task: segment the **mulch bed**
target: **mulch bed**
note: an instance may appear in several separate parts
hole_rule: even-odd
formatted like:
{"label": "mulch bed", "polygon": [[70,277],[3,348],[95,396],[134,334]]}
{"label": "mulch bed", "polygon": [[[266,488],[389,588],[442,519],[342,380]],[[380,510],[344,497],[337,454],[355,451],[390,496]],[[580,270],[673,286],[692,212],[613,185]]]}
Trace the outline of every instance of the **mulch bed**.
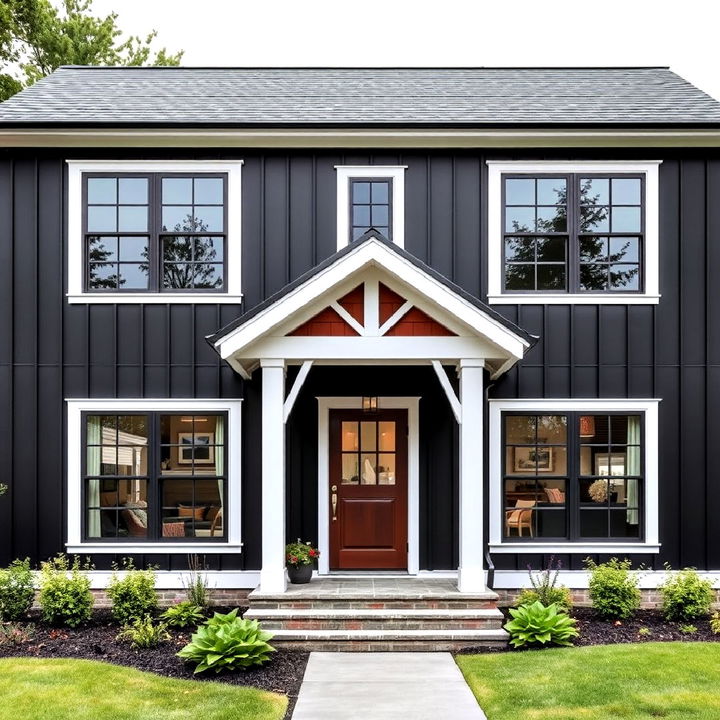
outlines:
{"label": "mulch bed", "polygon": [[[593,608],[575,607],[570,614],[576,621],[580,636],[573,641],[574,646],[586,646],[631,643],[676,641],[689,642],[720,642],[720,636],[712,633],[709,623],[709,618],[703,618],[687,623],[672,623],[665,620],[660,610],[638,610],[632,619],[620,621],[604,620],[598,617]],[[516,651],[509,645],[503,648],[469,648],[461,650],[461,654]],[[695,625],[696,632],[688,633],[681,630],[682,625]],[[501,608],[507,620],[511,619],[507,608]],[[650,632],[639,632],[644,628]]]}
{"label": "mulch bed", "polygon": [[[288,719],[300,688],[309,653],[281,649],[274,653],[271,661],[263,666],[238,672],[193,674],[194,666],[175,656],[176,652],[189,642],[192,630],[169,630],[172,639],[154,648],[138,650],[132,649],[129,643],[115,640],[120,628],[112,621],[109,610],[96,610],[91,621],[86,625],[79,628],[53,628],[39,622],[39,617],[31,612],[29,627],[29,638],[18,645],[0,644],[0,657],[70,658],[96,660],[127,666],[169,677],[205,681],[214,681],[251,687],[285,694],[289,697]],[[227,608],[212,608],[225,613]]]}

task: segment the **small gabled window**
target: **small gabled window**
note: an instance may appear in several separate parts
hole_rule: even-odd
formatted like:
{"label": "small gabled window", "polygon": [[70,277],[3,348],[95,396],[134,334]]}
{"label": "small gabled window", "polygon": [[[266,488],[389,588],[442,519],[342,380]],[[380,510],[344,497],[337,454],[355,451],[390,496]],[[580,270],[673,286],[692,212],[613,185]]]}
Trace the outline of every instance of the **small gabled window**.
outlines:
{"label": "small gabled window", "polygon": [[387,239],[403,247],[404,243],[404,166],[337,166],[337,250],[357,240],[372,229]]}

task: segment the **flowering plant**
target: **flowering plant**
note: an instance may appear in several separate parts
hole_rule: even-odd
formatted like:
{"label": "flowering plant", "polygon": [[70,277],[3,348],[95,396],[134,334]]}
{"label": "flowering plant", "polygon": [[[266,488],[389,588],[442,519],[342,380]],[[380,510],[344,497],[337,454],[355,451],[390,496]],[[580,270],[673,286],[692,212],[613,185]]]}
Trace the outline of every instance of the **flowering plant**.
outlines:
{"label": "flowering plant", "polygon": [[311,565],[320,555],[320,551],[313,547],[310,541],[302,542],[299,537],[296,542],[286,545],[286,562],[287,566],[296,567]]}

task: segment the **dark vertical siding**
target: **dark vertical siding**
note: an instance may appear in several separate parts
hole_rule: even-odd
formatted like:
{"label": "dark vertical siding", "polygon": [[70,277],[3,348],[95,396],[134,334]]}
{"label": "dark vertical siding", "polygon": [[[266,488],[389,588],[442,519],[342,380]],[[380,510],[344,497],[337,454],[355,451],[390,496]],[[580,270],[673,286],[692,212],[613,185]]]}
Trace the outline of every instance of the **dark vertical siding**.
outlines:
{"label": "dark vertical siding", "polygon": [[[64,442],[66,397],[243,397],[243,555],[207,557],[218,567],[258,568],[260,561],[260,376],[244,385],[203,340],[242,312],[241,305],[68,305],[65,301],[65,156],[55,151],[0,154],[0,427],[6,432],[0,458],[12,491],[0,501],[0,562],[26,554],[36,560],[62,549],[65,532]],[[716,151],[644,151],[635,157],[661,157],[661,304],[657,306],[498,306],[503,315],[542,337],[524,361],[490,388],[490,397],[579,398],[660,397],[660,508],[661,556],[642,559],[657,566],[665,561],[720,570],[720,486],[715,480],[715,440],[720,432],[717,408],[720,403],[720,287],[715,278],[720,270],[720,157]],[[242,209],[244,309],[252,307],[336,250],[336,164],[406,164],[406,248],[476,296],[486,293],[486,154],[479,152],[406,151],[402,152],[241,152],[234,150],[201,156],[243,157]],[[410,371],[313,369],[288,427],[288,535],[313,537],[316,529],[316,395],[374,393],[421,395],[421,564],[430,569],[456,566],[457,431],[435,377],[427,368]],[[498,557],[500,567],[523,568],[538,555]],[[138,559],[180,568],[184,557],[161,555]],[[599,153],[563,152],[562,157],[601,157]],[[110,153],[84,151],[76,156],[108,157]],[[97,556],[97,566],[107,567],[113,558]],[[189,157],[187,151],[163,153],[163,157]],[[579,567],[580,558],[567,556],[565,565]],[[521,158],[557,156],[526,151]],[[624,151],[602,157],[632,157]]]}

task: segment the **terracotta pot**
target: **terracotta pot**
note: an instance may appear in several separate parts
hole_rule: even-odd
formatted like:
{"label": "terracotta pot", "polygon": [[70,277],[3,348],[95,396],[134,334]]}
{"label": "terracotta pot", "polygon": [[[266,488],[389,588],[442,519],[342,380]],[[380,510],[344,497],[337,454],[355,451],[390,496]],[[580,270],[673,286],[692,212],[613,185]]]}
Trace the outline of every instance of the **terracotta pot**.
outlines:
{"label": "terracotta pot", "polygon": [[311,579],[313,570],[312,565],[302,565],[297,567],[293,566],[287,566],[288,578],[292,584],[302,584],[309,583]]}

